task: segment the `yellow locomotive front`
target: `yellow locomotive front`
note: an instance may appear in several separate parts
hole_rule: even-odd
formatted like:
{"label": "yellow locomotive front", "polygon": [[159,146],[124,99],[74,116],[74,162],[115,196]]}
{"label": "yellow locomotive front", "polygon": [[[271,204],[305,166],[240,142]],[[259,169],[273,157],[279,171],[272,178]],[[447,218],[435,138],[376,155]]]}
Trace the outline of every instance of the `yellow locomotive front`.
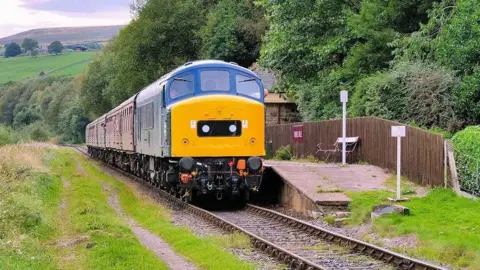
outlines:
{"label": "yellow locomotive front", "polygon": [[253,72],[234,64],[226,63],[222,61],[203,61],[190,64],[176,71],[167,84],[167,107],[169,112],[170,140],[170,157],[178,160],[177,173],[170,177],[169,182],[178,182],[178,189],[184,189],[186,195],[195,197],[199,195],[216,194],[217,199],[222,199],[224,195],[233,198],[237,198],[257,190],[261,183],[263,175],[263,161],[261,157],[265,155],[265,119],[264,90],[261,81]]}
{"label": "yellow locomotive front", "polygon": [[265,156],[264,134],[265,130],[264,112],[264,104],[240,96],[224,95],[207,95],[189,99],[175,105],[171,110],[171,151],[172,157],[214,157]]}

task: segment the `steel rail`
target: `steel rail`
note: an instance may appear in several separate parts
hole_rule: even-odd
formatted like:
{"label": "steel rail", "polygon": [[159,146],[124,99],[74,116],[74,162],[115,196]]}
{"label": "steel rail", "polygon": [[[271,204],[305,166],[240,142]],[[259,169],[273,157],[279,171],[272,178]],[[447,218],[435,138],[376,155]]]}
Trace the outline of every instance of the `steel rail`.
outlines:
{"label": "steel rail", "polygon": [[347,246],[354,251],[358,251],[375,259],[383,261],[387,263],[392,264],[402,269],[413,269],[436,270],[441,270],[448,269],[421,260],[412,258],[405,255],[388,250],[363,241],[346,236],[314,225],[296,218],[288,216],[278,212],[247,203],[248,210],[283,222],[285,225],[301,229],[309,233],[313,236],[322,238],[329,241],[342,245]]}
{"label": "steel rail", "polygon": [[[378,246],[331,231],[269,209],[267,209],[251,204],[247,204],[248,211],[252,211],[270,218],[282,221],[285,225],[301,229],[311,234],[312,236],[319,237],[330,242],[349,247],[353,251],[357,251],[378,260],[394,265],[398,268],[403,269],[441,270],[448,269],[430,263],[388,250]],[[254,247],[274,257],[280,262],[288,265],[289,269],[310,270],[316,269],[321,270],[325,268],[282,248],[275,244],[236,225],[208,211],[184,202],[166,191],[152,185],[141,178],[126,172],[108,163],[103,162],[101,163],[123,175],[134,179],[141,184],[146,184],[157,190],[161,196],[177,206],[208,220],[227,231],[232,232],[236,231],[246,234],[250,239]],[[85,155],[90,157],[90,155],[81,147],[69,145]]]}

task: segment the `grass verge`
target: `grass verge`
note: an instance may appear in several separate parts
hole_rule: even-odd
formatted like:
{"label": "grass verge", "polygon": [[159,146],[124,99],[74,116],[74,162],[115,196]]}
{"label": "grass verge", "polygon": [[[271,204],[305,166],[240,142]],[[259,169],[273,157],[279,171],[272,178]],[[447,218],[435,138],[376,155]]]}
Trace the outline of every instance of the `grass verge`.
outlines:
{"label": "grass verge", "polygon": [[84,173],[82,168],[77,165],[71,150],[58,150],[56,159],[52,167],[53,171],[70,182],[71,193],[68,199],[69,224],[66,225],[71,229],[69,237],[80,239],[86,237],[88,242],[76,246],[74,253],[78,263],[75,268],[100,269],[168,269],[165,263],[159,260],[153,252],[142,246],[126,223],[117,216],[112,208],[108,205],[107,197],[99,180]]}
{"label": "grass verge", "polygon": [[44,244],[55,238],[57,231],[57,213],[61,190],[61,183],[58,177],[48,174],[47,164],[51,161],[51,149],[43,145],[29,145],[0,147],[0,264],[2,269],[55,269],[56,254],[54,248]]}
{"label": "grass verge", "polygon": [[234,241],[226,245],[226,240],[222,238],[201,238],[196,236],[188,229],[184,227],[175,227],[170,221],[169,210],[161,206],[149,197],[141,194],[133,188],[117,179],[104,173],[85,159],[82,155],[78,157],[82,165],[89,175],[94,176],[106,182],[117,191],[122,208],[142,226],[160,237],[169,244],[172,249],[178,254],[186,258],[199,268],[204,269],[254,269],[255,265],[242,261],[233,254],[227,251],[225,248],[232,247],[246,246],[246,239],[242,236],[234,236]]}
{"label": "grass verge", "polygon": [[[417,236],[417,244],[415,249],[407,250],[401,250],[412,256],[450,265],[457,269],[480,269],[480,203],[456,195],[453,191],[441,188],[430,190],[425,197],[413,198],[408,202],[399,203],[410,209],[411,215],[407,216],[392,214],[382,216],[374,220],[372,230],[382,237],[395,237],[413,234]],[[384,203],[386,198],[395,194],[385,191],[369,191],[367,192],[349,192],[348,194],[352,199],[351,209],[352,213],[349,224],[360,224],[368,221],[372,206]]]}

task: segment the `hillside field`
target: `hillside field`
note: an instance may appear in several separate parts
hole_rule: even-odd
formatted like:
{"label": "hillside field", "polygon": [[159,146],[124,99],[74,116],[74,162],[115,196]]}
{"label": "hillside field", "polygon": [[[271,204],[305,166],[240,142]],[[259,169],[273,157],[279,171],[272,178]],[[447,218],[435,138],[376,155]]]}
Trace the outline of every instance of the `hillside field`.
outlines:
{"label": "hillside field", "polygon": [[0,44],[5,44],[13,42],[21,43],[24,38],[31,38],[37,40],[40,45],[47,45],[56,40],[60,41],[64,44],[91,42],[101,42],[110,40],[113,36],[117,35],[120,29],[124,27],[122,24],[117,26],[104,26],[82,27],[63,27],[51,28],[35,29],[23,32],[10,36],[0,38]]}
{"label": "hillside field", "polygon": [[50,55],[40,56],[36,58],[33,58],[29,56],[22,56],[11,58],[0,58],[0,84],[1,84],[11,81],[17,81],[38,76],[42,71],[46,74],[51,76],[64,75],[72,75],[81,73],[89,63],[89,60],[93,58],[97,52],[71,52],[55,56],[56,55]]}

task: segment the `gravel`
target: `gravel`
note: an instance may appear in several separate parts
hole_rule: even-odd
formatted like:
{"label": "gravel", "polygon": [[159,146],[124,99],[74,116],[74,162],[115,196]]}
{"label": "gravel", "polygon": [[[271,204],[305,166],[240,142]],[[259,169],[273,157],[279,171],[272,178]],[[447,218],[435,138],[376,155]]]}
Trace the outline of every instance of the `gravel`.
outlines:
{"label": "gravel", "polygon": [[250,211],[230,211],[226,212],[216,212],[217,215],[255,234],[296,254],[328,269],[388,269],[390,266],[358,253],[353,253],[349,250],[335,244],[330,243],[319,238],[314,237],[309,233],[296,228],[291,227],[281,222]]}

